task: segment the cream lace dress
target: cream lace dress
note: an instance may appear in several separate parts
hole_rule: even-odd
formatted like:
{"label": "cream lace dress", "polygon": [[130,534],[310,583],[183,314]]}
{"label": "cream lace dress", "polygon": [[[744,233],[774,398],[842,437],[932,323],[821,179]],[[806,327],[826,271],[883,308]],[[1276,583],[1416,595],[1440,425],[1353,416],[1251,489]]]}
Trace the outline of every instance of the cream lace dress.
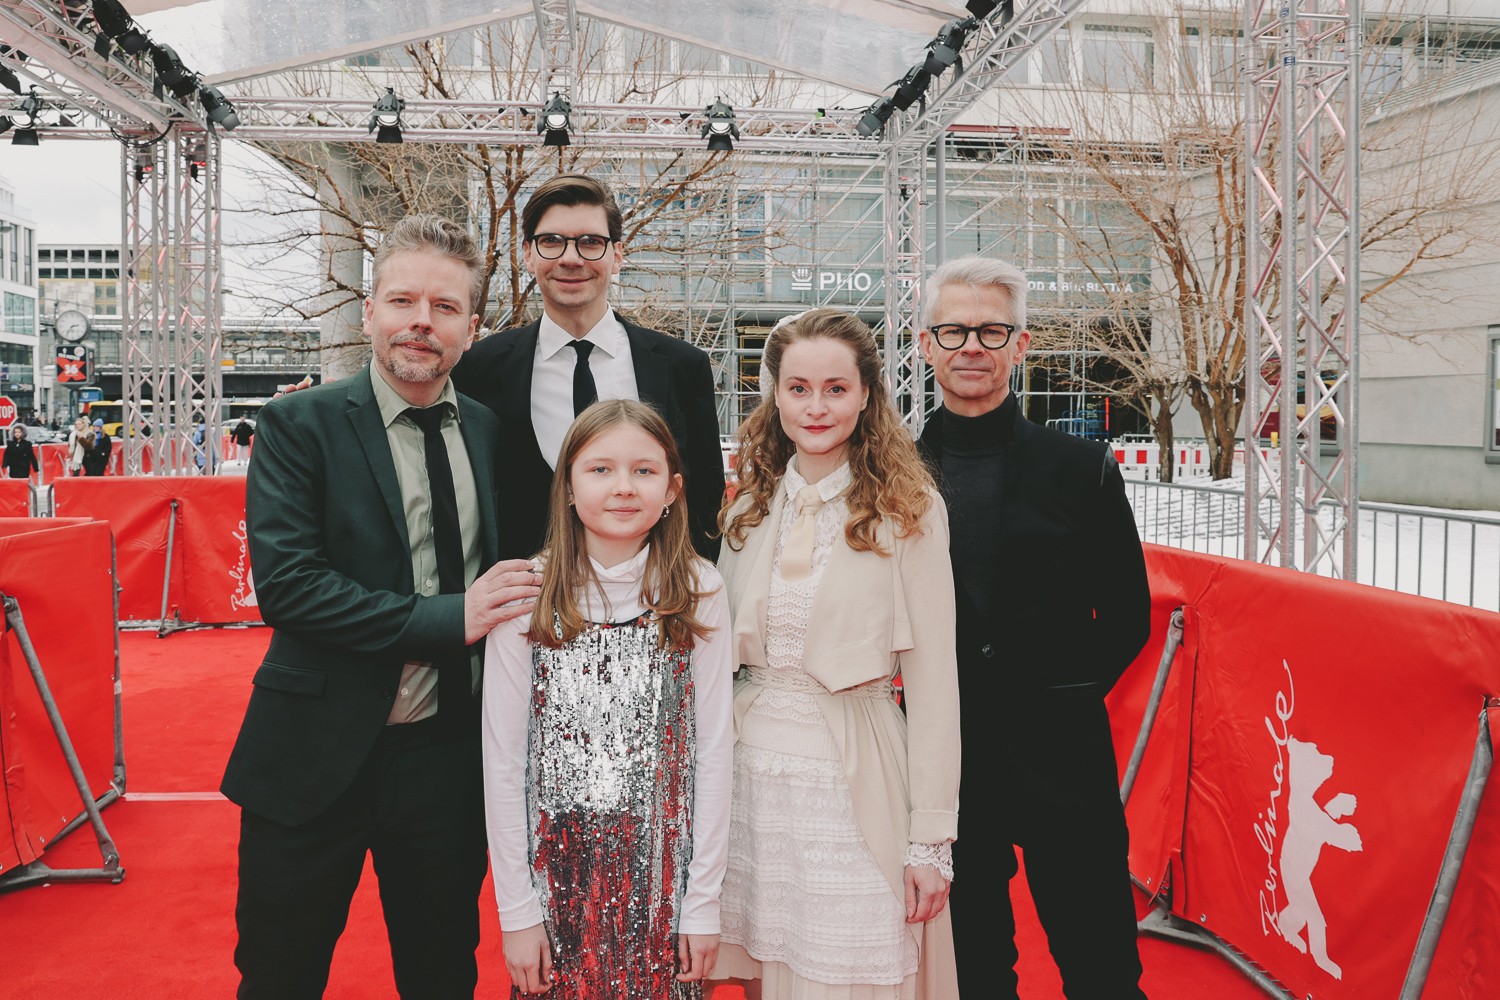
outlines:
{"label": "cream lace dress", "polygon": [[[910,981],[919,964],[918,947],[905,925],[904,900],[897,898],[857,828],[843,762],[813,695],[827,691],[800,668],[809,613],[834,543],[843,532],[849,511],[841,495],[851,481],[847,464],[817,483],[824,504],[817,514],[811,575],[793,583],[781,577],[782,550],[797,513],[795,501],[786,503],[778,532],[767,611],[766,668],[750,668],[763,689],[744,717],[735,750],[728,867],[722,897],[722,952],[717,975],[745,976],[758,970],[766,999],[895,1000],[912,995]],[[848,697],[891,698],[891,684],[883,680],[843,694]],[[792,499],[806,483],[792,462],[782,484]]]}

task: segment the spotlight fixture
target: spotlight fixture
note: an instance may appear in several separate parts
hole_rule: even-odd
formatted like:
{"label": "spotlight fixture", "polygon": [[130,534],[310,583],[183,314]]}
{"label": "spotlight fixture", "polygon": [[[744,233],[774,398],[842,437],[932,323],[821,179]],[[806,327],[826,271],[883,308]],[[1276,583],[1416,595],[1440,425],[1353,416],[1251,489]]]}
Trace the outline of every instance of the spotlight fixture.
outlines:
{"label": "spotlight fixture", "polygon": [[8,67],[0,65],[0,86],[3,86],[18,95],[22,93],[22,87],[18,75]]}
{"label": "spotlight fixture", "polygon": [[708,138],[707,149],[710,151],[733,151],[733,142],[741,137],[735,122],[735,113],[732,107],[717,96],[715,102],[704,109],[708,120],[702,127],[699,138]]}
{"label": "spotlight fixture", "polygon": [[233,105],[218,88],[204,84],[199,91],[200,101],[211,122],[229,130],[237,128],[241,122]]}
{"label": "spotlight fixture", "polygon": [[201,171],[206,169],[208,161],[208,155],[205,141],[200,139],[188,148],[185,154],[191,180],[198,181]]}
{"label": "spotlight fixture", "polygon": [[960,52],[969,32],[977,23],[971,18],[950,20],[940,30],[928,47],[928,53],[923,67],[931,76],[936,76],[957,62]]}
{"label": "spotlight fixture", "polygon": [[375,102],[366,132],[376,132],[376,144],[401,144],[403,140],[401,115],[405,104],[404,100],[395,94],[393,88],[388,87],[385,94]]}
{"label": "spotlight fixture", "polygon": [[904,111],[910,108],[925,92],[931,80],[931,75],[921,66],[912,66],[897,84],[893,102],[896,108]]}
{"label": "spotlight fixture", "polygon": [[863,136],[870,136],[882,132],[886,124],[892,116],[895,110],[895,104],[892,98],[880,98],[868,107],[857,126],[858,133]]}
{"label": "spotlight fixture", "polygon": [[982,19],[986,17],[999,5],[998,0],[968,0],[966,7],[975,18]]}
{"label": "spotlight fixture", "polygon": [[0,116],[0,136],[11,129],[12,125],[12,119],[8,116]]}
{"label": "spotlight fixture", "polygon": [[33,147],[39,145],[39,137],[37,125],[41,111],[46,107],[33,86],[28,95],[15,110],[21,113],[24,119],[16,118],[11,119],[11,123],[15,128],[12,145]]}
{"label": "spotlight fixture", "polygon": [[93,0],[92,7],[95,19],[103,33],[110,38],[117,38],[132,28],[134,24],[130,14],[119,0]]}
{"label": "spotlight fixture", "polygon": [[141,31],[133,27],[117,39],[118,44],[129,54],[138,55],[151,47],[149,37]]}
{"label": "spotlight fixture", "polygon": [[159,87],[163,86],[179,98],[185,98],[194,92],[198,86],[197,76],[185,67],[175,50],[166,45],[151,46],[151,52],[155,74],[155,84]]}
{"label": "spotlight fixture", "polygon": [[568,99],[556,91],[538,116],[537,127],[538,134],[544,134],[543,144],[547,146],[570,146],[570,115],[572,107]]}

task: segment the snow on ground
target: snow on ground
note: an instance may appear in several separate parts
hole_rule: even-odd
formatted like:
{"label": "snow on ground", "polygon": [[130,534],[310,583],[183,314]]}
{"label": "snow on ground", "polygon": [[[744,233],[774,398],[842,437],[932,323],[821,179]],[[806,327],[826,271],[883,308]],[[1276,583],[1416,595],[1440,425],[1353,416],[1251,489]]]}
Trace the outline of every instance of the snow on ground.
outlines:
{"label": "snow on ground", "polygon": [[[1359,582],[1500,612],[1500,512],[1454,510],[1380,503],[1360,505],[1355,577]],[[1127,488],[1143,541],[1236,558],[1244,557],[1245,518],[1243,474],[1215,482],[1204,476],[1185,476],[1168,485],[1133,477],[1127,468]],[[1314,569],[1326,575],[1337,575],[1341,549],[1320,560]],[[1319,510],[1319,532],[1329,532],[1334,524],[1332,508]]]}

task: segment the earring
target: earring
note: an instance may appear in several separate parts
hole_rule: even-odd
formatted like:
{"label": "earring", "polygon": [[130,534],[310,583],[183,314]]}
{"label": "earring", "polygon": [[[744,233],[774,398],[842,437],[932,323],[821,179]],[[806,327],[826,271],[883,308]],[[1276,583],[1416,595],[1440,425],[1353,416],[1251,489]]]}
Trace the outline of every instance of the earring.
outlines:
{"label": "earring", "polygon": [[664,505],[663,510],[661,515],[661,519],[666,519],[670,512],[671,508],[670,504],[666,504],[668,505]]}

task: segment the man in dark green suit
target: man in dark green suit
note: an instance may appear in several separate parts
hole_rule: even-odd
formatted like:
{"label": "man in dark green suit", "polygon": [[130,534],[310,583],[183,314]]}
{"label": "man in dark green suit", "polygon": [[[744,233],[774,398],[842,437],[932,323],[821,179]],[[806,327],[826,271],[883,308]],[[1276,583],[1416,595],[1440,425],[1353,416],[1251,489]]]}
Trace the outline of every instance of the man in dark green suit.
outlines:
{"label": "man in dark green suit", "polygon": [[242,807],[235,961],[241,973],[240,998],[322,997],[332,954],[368,853],[379,880],[398,990],[403,998],[472,998],[477,978],[478,898],[486,867],[477,689],[482,641],[491,628],[528,610],[539,581],[525,560],[496,563],[505,530],[496,517],[498,426],[492,411],[454,392],[447,374],[474,338],[481,255],[463,228],[432,216],[412,216],[392,228],[375,259],[374,286],[364,308],[364,329],[373,346],[374,363],[346,380],[289,394],[263,407],[248,475],[246,512],[252,568],[263,619],[275,629],[222,783],[224,795]]}

